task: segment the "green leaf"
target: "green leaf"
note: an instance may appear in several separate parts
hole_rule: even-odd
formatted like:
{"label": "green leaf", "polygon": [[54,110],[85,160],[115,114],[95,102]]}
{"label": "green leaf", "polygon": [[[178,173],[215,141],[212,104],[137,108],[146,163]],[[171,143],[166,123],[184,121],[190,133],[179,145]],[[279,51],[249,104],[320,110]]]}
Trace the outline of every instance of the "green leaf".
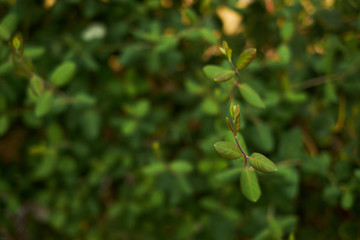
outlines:
{"label": "green leaf", "polygon": [[225,69],[221,67],[214,65],[206,65],[203,69],[204,72],[207,76],[208,77],[214,80],[215,75],[216,75],[222,72],[227,71],[229,70],[227,69]]}
{"label": "green leaf", "polygon": [[242,155],[238,147],[235,143],[230,142],[220,141],[221,142],[216,142],[214,145],[215,149],[218,153],[218,154],[227,159],[236,159],[242,157]]}
{"label": "green leaf", "polygon": [[35,114],[37,117],[41,117],[47,114],[51,109],[53,102],[53,93],[50,91],[46,91],[37,101],[35,109]]}
{"label": "green leaf", "polygon": [[265,105],[263,101],[255,90],[252,89],[248,84],[244,83],[239,87],[239,90],[241,94],[245,100],[247,102],[254,107],[259,108],[265,108]]}
{"label": "green leaf", "polygon": [[43,94],[44,90],[44,83],[42,79],[38,76],[37,75],[33,75],[30,79],[30,86],[31,90],[34,94],[34,95],[39,97]]}
{"label": "green leaf", "polygon": [[40,57],[45,53],[46,49],[44,47],[40,46],[36,47],[29,47],[24,50],[24,55],[25,55],[32,59],[35,59]]}
{"label": "green leaf", "polygon": [[234,168],[236,169],[232,169],[224,171],[223,171],[219,173],[215,176],[218,181],[225,182],[233,180],[233,179],[241,173],[242,169],[243,168]]}
{"label": "green leaf", "polygon": [[96,100],[95,98],[85,93],[78,93],[74,98],[74,104],[80,106],[91,106],[95,104]]}
{"label": "green leaf", "polygon": [[256,174],[253,169],[248,169],[250,168],[245,167],[241,174],[241,177],[240,181],[242,193],[244,194],[246,198],[253,202],[257,202],[260,197],[261,193],[261,191],[259,186],[258,181]]}
{"label": "green leaf", "polygon": [[257,50],[254,48],[249,48],[242,52],[237,61],[237,69],[241,70],[242,69],[246,68],[252,61],[255,58]]}
{"label": "green leaf", "polygon": [[275,172],[277,171],[277,167],[273,162],[263,155],[259,153],[253,153],[248,159],[250,164],[257,170],[262,172],[267,173]]}
{"label": "green leaf", "polygon": [[5,134],[7,131],[9,127],[9,118],[7,116],[3,115],[1,116],[0,117],[0,137],[4,135],[5,135]]}
{"label": "green leaf", "polygon": [[165,171],[166,169],[166,168],[165,164],[164,164],[160,162],[157,162],[153,163],[143,168],[143,170],[144,174],[149,175],[151,176],[156,175]]}
{"label": "green leaf", "polygon": [[289,63],[291,59],[291,51],[288,45],[282,44],[278,47],[277,52],[278,54],[281,62],[284,63]]}
{"label": "green leaf", "polygon": [[176,160],[170,164],[170,169],[176,173],[182,174],[184,173],[188,173],[192,171],[193,169],[192,165],[189,163],[183,160]]}
{"label": "green leaf", "polygon": [[11,35],[11,34],[7,28],[5,26],[1,25],[0,26],[0,38],[1,38],[5,40],[9,40]]}
{"label": "green leaf", "polygon": [[233,78],[233,77],[235,73],[234,71],[230,70],[224,70],[224,71],[217,73],[214,77],[214,81],[219,82],[225,82]]}
{"label": "green leaf", "polygon": [[219,106],[217,102],[213,99],[209,97],[208,97],[204,99],[201,105],[201,109],[206,113],[210,115],[217,115],[219,112]]}
{"label": "green leaf", "polygon": [[341,206],[344,210],[348,210],[353,206],[354,202],[354,196],[350,190],[346,190],[342,196],[341,201]]}
{"label": "green leaf", "polygon": [[63,86],[69,82],[75,73],[76,71],[76,65],[74,62],[70,61],[65,61],[55,69],[52,73],[50,77],[50,81],[56,86],[59,87]]}

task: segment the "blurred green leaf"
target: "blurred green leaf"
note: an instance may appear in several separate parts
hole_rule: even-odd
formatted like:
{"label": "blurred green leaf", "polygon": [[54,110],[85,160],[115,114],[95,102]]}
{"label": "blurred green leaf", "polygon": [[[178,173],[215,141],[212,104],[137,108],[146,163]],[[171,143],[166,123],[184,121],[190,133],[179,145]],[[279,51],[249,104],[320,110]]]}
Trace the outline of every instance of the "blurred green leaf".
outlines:
{"label": "blurred green leaf", "polygon": [[38,76],[37,75],[33,75],[30,79],[30,87],[32,91],[34,94],[35,95],[39,97],[43,94],[44,90],[44,83],[42,79]]}
{"label": "blurred green leaf", "polygon": [[163,163],[159,162],[155,162],[157,163],[153,163],[143,168],[144,175],[145,174],[151,176],[159,174],[165,171],[166,170],[166,166]]}
{"label": "blurred green leaf", "polygon": [[170,169],[176,173],[181,174],[185,174],[190,172],[194,169],[193,168],[191,164],[183,160],[176,160],[170,164]]}
{"label": "blurred green leaf", "polygon": [[253,90],[248,84],[244,83],[239,87],[239,90],[246,102],[253,106],[257,108],[265,108],[265,104],[264,103],[256,91]]}
{"label": "blurred green leaf", "polygon": [[55,86],[60,87],[61,87],[65,85],[71,80],[74,75],[76,71],[76,65],[74,62],[70,61],[66,61],[61,64],[51,73],[50,80]]}
{"label": "blurred green leaf", "polygon": [[35,115],[38,117],[42,117],[49,113],[53,105],[54,97],[52,92],[50,91],[45,91],[36,102],[35,111]]}
{"label": "blurred green leaf", "polygon": [[1,137],[6,134],[6,133],[8,130],[10,124],[9,119],[6,115],[2,115],[1,117],[0,115],[0,137]]}

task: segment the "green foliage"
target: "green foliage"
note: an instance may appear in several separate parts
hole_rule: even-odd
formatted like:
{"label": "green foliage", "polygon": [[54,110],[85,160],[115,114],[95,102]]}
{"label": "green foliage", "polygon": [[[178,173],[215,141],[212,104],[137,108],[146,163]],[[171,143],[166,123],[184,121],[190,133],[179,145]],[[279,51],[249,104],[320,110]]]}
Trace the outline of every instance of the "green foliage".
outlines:
{"label": "green foliage", "polygon": [[[202,0],[194,1],[156,0],[87,0],[28,1],[0,0],[0,239],[130,239],[134,240],[189,239],[221,240],[226,239],[360,239],[359,222],[360,171],[359,164],[360,108],[359,97],[360,85],[359,4],[355,1],[273,1]],[[219,151],[231,152],[231,159],[221,156],[214,147],[219,141],[228,142]]]}

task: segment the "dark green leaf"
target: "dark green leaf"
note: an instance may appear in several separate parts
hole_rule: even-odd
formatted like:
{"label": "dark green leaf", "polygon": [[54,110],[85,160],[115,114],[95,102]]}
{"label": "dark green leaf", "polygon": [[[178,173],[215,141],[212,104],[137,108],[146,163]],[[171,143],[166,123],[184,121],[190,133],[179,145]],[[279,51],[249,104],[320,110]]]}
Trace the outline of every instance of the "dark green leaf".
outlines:
{"label": "dark green leaf", "polygon": [[245,100],[247,102],[251,105],[258,108],[265,108],[265,104],[264,103],[256,91],[253,90],[248,84],[244,83],[245,84],[241,84],[241,85],[239,88],[241,94]]}
{"label": "dark green leaf", "polygon": [[275,172],[277,171],[277,167],[273,162],[263,155],[259,153],[253,153],[248,159],[250,164],[257,170],[262,172],[267,173]]}
{"label": "dark green leaf", "polygon": [[59,87],[63,86],[69,82],[75,73],[76,71],[76,65],[74,62],[70,61],[65,61],[55,69],[52,73],[50,77],[50,81],[56,86]]}
{"label": "dark green leaf", "polygon": [[223,157],[227,159],[236,159],[242,157],[242,155],[238,147],[235,143],[221,141],[215,143],[214,146],[217,152]]}
{"label": "dark green leaf", "polygon": [[249,48],[242,52],[237,61],[237,69],[241,70],[242,69],[246,68],[251,62],[255,57],[256,55],[257,50],[254,48]]}
{"label": "dark green leaf", "polygon": [[246,198],[253,202],[257,202],[260,197],[261,193],[256,174],[253,169],[248,169],[250,168],[245,167],[243,171],[241,173],[241,177],[240,181],[242,193],[244,194]]}

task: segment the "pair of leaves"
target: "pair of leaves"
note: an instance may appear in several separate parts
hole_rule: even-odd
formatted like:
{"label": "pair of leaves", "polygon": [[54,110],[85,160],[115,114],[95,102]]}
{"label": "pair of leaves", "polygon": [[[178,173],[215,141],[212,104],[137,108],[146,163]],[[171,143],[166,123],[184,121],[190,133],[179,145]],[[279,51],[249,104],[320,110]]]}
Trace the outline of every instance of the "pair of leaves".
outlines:
{"label": "pair of leaves", "polygon": [[[263,155],[259,153],[254,153],[250,156],[247,156],[249,162],[251,166],[255,168],[257,170],[265,173],[269,173],[276,172],[277,170],[277,166],[269,159]],[[216,151],[223,157],[227,159],[235,159],[242,158],[244,157],[236,144],[229,142],[219,141],[221,142],[216,142],[214,145]]]}

